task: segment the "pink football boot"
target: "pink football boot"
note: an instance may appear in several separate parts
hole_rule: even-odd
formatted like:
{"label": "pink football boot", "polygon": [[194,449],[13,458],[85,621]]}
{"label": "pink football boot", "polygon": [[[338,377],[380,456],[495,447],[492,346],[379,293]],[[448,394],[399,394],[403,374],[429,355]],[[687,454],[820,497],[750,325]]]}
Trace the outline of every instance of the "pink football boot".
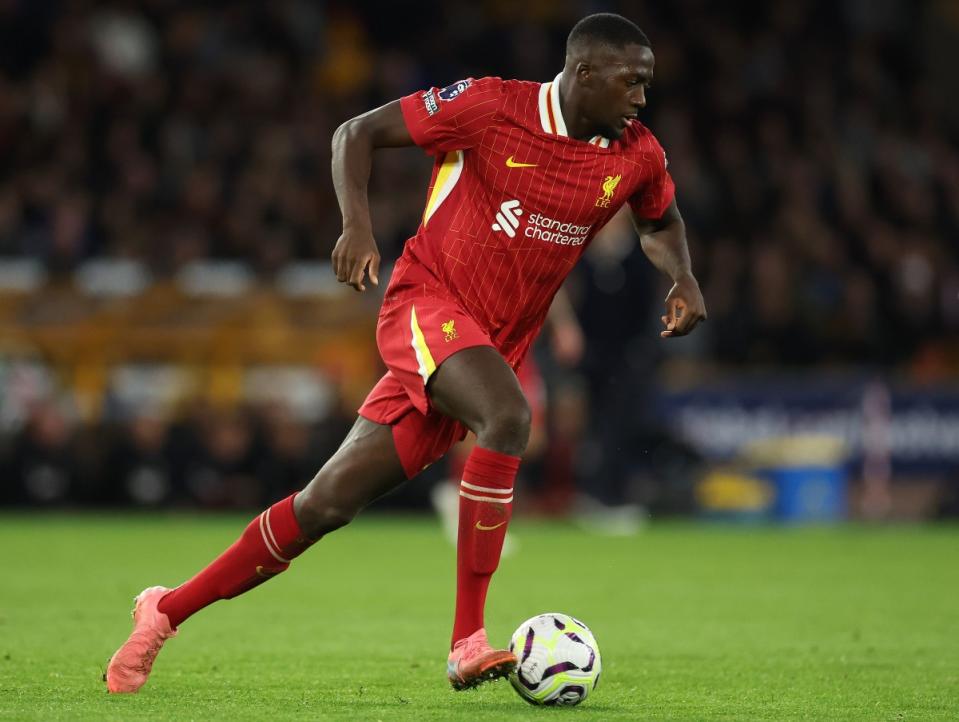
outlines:
{"label": "pink football boot", "polygon": [[485,629],[481,628],[467,638],[457,641],[448,658],[448,678],[453,688],[458,691],[475,687],[485,682],[507,676],[516,667],[517,659],[513,653],[507,650],[495,650],[489,645]]}
{"label": "pink football boot", "polygon": [[156,656],[167,639],[176,635],[177,631],[171,627],[167,616],[157,610],[158,601],[170,590],[160,586],[146,588],[135,599],[135,606],[133,610],[134,629],[125,643],[116,651],[110,660],[104,677],[109,693],[135,693],[146,683]]}

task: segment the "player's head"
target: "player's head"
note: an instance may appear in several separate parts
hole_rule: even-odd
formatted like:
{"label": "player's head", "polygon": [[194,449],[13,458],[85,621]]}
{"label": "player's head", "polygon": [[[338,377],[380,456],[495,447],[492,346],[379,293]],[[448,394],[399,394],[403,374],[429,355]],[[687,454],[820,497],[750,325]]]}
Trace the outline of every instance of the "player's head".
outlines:
{"label": "player's head", "polygon": [[630,121],[646,103],[645,92],[653,78],[654,58],[648,38],[640,28],[628,19],[614,13],[599,13],[585,17],[574,26],[567,39],[564,76],[571,76],[572,80],[566,87],[570,89],[573,111],[597,133],[615,139],[622,135]]}

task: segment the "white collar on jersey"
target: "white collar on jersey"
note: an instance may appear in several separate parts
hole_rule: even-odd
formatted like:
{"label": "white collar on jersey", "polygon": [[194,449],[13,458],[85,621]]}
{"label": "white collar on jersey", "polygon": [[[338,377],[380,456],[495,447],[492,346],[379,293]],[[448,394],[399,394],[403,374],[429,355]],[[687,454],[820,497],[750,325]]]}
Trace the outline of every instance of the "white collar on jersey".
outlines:
{"label": "white collar on jersey", "polygon": [[[539,95],[539,111],[541,123],[544,132],[565,137],[569,137],[561,110],[559,92],[560,81],[562,77],[562,71],[550,82],[541,84]],[[610,139],[597,135],[590,139],[588,143],[605,148],[609,147]]]}

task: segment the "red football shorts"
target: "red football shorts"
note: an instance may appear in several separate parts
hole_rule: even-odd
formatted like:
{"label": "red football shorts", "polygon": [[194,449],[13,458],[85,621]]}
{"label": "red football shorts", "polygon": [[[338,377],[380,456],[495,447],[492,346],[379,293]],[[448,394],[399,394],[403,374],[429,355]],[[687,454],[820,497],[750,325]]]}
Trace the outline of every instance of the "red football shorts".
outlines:
{"label": "red football shorts", "polygon": [[478,346],[493,346],[489,336],[461,309],[451,300],[425,296],[402,302],[381,311],[377,326],[377,345],[388,370],[372,390],[359,410],[359,414],[373,422],[392,426],[395,445],[407,477],[412,478],[445,454],[454,443],[464,438],[467,430],[462,424],[432,409],[426,391],[426,384],[436,369],[450,356],[463,349]]}

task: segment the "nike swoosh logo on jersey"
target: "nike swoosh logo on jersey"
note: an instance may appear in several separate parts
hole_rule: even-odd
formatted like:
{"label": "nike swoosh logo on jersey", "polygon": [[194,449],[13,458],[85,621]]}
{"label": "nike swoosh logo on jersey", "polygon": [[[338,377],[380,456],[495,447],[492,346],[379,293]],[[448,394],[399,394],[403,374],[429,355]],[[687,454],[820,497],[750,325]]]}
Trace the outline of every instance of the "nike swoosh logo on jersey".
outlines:
{"label": "nike swoosh logo on jersey", "polygon": [[533,164],[527,163],[517,162],[513,160],[513,156],[507,157],[506,163],[507,167],[514,168],[537,167],[538,164]]}
{"label": "nike swoosh logo on jersey", "polygon": [[475,529],[483,531],[489,531],[494,530],[507,523],[504,521],[492,526],[487,526],[483,525],[481,521],[477,521],[475,525]]}

